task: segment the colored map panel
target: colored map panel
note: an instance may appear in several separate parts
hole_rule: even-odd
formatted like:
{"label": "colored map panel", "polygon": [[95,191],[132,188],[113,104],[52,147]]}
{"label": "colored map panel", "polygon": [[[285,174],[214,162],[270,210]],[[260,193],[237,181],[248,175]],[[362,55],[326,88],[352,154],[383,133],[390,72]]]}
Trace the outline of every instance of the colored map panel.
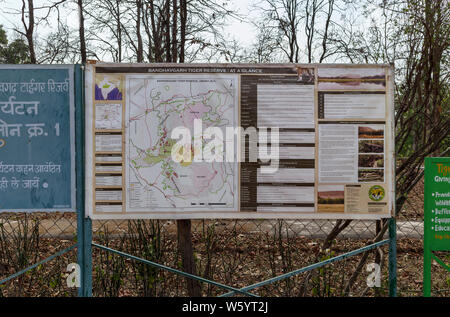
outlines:
{"label": "colored map panel", "polygon": [[75,211],[74,136],[74,123],[73,66],[8,66],[0,66],[0,211],[6,212],[19,211]]}
{"label": "colored map panel", "polygon": [[[237,100],[237,76],[189,75],[169,76],[165,75],[127,76],[126,151],[127,212],[138,212],[151,210],[209,210],[236,211],[238,198],[237,160],[218,162],[197,161],[194,156],[203,153],[209,140],[201,138],[202,131],[206,132],[209,126],[213,126],[221,131],[222,135],[226,136],[226,128],[237,126],[238,105]],[[173,133],[177,128],[188,129],[191,137],[187,140],[188,148]],[[173,159],[171,149],[179,145],[179,151],[175,150],[175,155],[181,157]],[[237,153],[236,144],[232,144],[233,152]],[[193,154],[185,159],[185,154]],[[191,139],[197,140],[191,143]]]}

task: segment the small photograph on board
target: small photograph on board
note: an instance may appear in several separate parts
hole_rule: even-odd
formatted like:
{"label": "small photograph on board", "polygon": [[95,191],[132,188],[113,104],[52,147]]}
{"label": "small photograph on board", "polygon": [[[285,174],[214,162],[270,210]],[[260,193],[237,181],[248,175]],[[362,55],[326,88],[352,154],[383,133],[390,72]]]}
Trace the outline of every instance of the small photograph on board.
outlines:
{"label": "small photograph on board", "polygon": [[315,77],[314,68],[307,68],[299,67],[297,68],[298,76],[298,81],[307,84],[314,84],[315,80]]}
{"label": "small photograph on board", "polygon": [[384,141],[382,140],[363,140],[359,139],[358,152],[361,153],[384,153]]}
{"label": "small photograph on board", "polygon": [[360,169],[358,172],[358,182],[384,182],[384,169]]}
{"label": "small photograph on board", "polygon": [[318,195],[317,199],[318,205],[318,212],[344,212],[345,208],[345,185],[318,185]]}
{"label": "small photograph on board", "polygon": [[101,103],[95,105],[95,129],[122,129],[122,104],[107,104]]}
{"label": "small photograph on board", "polygon": [[383,168],[384,166],[384,155],[370,154],[359,154],[358,159],[358,167],[377,168]]}
{"label": "small photograph on board", "polygon": [[383,139],[384,137],[384,129],[383,125],[360,125],[358,128],[358,135],[359,139]]}
{"label": "small photograph on board", "polygon": [[121,75],[103,74],[96,74],[95,83],[95,100],[122,100],[123,94],[123,80]]}
{"label": "small photograph on board", "polygon": [[385,90],[386,86],[385,81],[371,81],[349,80],[328,80],[326,81],[319,81],[318,86],[318,90],[357,90],[372,91]]}
{"label": "small photograph on board", "polygon": [[381,68],[318,68],[318,81],[319,79],[318,88],[321,90],[384,90],[386,87],[385,74],[385,70]]}
{"label": "small photograph on board", "polygon": [[362,80],[384,80],[386,75],[385,74],[385,69],[380,67],[372,68],[348,68],[332,67],[328,68],[318,67],[318,76],[319,80],[326,80],[330,79],[345,80],[349,79]]}

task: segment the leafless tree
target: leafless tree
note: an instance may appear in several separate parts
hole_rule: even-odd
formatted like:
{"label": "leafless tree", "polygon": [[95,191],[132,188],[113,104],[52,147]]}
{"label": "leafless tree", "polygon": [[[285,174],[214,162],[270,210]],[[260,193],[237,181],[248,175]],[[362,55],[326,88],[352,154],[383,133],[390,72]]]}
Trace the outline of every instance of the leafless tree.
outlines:
{"label": "leafless tree", "polygon": [[87,52],[85,35],[84,16],[84,7],[83,0],[77,0],[78,13],[79,19],[79,35],[80,47],[81,61],[82,63],[86,63],[87,59]]}
{"label": "leafless tree", "polygon": [[120,0],[103,0],[101,1],[91,1],[86,3],[83,11],[90,20],[89,28],[86,29],[87,37],[98,46],[99,50],[104,52],[108,52],[113,62],[122,62],[124,59],[124,44],[123,19],[125,16],[125,9],[124,2]]}
{"label": "leafless tree", "polygon": [[[375,7],[380,8],[382,19],[373,20],[368,31],[342,27],[342,33],[333,35],[332,45],[345,57],[352,62],[379,63],[390,63],[396,66],[395,99],[396,153],[401,157],[396,163],[396,212],[400,212],[410,192],[423,176],[423,163],[426,156],[438,155],[445,150],[443,141],[449,138],[450,130],[449,93],[449,85],[448,81],[449,69],[448,57],[450,41],[450,7],[448,1],[443,0],[429,1],[424,0],[392,1],[379,1],[372,3]],[[345,294],[349,294],[352,287],[367,261],[369,253],[365,252],[345,287]],[[388,228],[388,221],[384,220],[377,228],[377,234],[371,242],[380,241]]]}
{"label": "leafless tree", "polygon": [[267,29],[271,31],[273,37],[278,38],[277,44],[279,49],[284,52],[289,62],[299,63],[300,40],[298,35],[300,22],[304,17],[300,11],[301,4],[302,0],[263,0],[257,3],[256,8],[257,10],[261,11],[262,21]]}
{"label": "leafless tree", "polygon": [[[261,20],[259,24],[265,25],[267,30],[272,31],[272,37],[277,39],[277,46],[285,55],[289,62],[299,63],[302,59],[309,63],[316,61],[322,62],[328,57],[332,55],[328,49],[329,35],[334,23],[332,18],[335,11],[339,9],[335,0],[260,0],[255,7],[261,14]],[[306,58],[302,58],[303,51]],[[304,50],[300,49],[304,46]]]}
{"label": "leafless tree", "polygon": [[257,25],[258,31],[256,37],[256,41],[252,45],[249,58],[251,62],[260,63],[269,63],[273,62],[277,60],[281,60],[281,58],[277,56],[277,49],[280,45],[280,42],[278,38],[273,36],[272,32],[264,23]]}
{"label": "leafless tree", "polygon": [[22,0],[22,4],[20,13],[21,15],[21,20],[24,31],[18,29],[14,29],[19,33],[23,35],[27,40],[29,50],[30,62],[34,64],[38,62],[36,57],[34,37],[35,23],[34,12],[35,14],[34,4],[33,0]]}

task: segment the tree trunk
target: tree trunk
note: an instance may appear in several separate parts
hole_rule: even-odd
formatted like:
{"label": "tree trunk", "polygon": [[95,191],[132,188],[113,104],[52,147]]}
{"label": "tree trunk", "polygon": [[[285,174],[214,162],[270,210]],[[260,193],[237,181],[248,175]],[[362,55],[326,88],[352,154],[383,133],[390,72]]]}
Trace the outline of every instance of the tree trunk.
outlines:
{"label": "tree trunk", "polygon": [[173,15],[172,32],[172,59],[176,64],[178,57],[178,47],[177,38],[178,18],[178,2],[177,0],[173,0],[173,10],[172,17]]}
{"label": "tree trunk", "polygon": [[[192,242],[191,225],[191,220],[177,220],[178,236],[178,246],[183,259],[183,268],[185,272],[196,275],[196,268]],[[180,17],[180,41],[179,45],[180,49],[179,56],[179,62],[184,64],[185,60],[186,28],[187,18],[187,0],[180,0],[180,5],[179,9]],[[187,278],[187,287],[189,296],[201,296],[201,287],[200,282]],[[173,28],[177,29],[177,25],[173,24]],[[178,62],[174,59],[177,57],[172,56],[174,62]]]}
{"label": "tree trunk", "polygon": [[[193,252],[192,238],[191,229],[191,220],[177,220],[178,238],[178,247],[182,257],[182,261],[183,269],[186,273],[197,275],[196,270],[195,260]],[[191,297],[201,297],[201,286],[199,282],[190,278],[186,278],[188,294]]]}
{"label": "tree trunk", "polygon": [[136,5],[137,13],[136,24],[137,44],[137,62],[142,64],[143,60],[143,43],[141,33],[141,20],[142,4],[142,0],[136,0]]}
{"label": "tree trunk", "polygon": [[[21,12],[22,18],[21,18],[25,31],[25,37],[26,37],[29,49],[30,57],[30,61],[32,64],[36,64],[37,62],[34,45],[34,38],[33,40],[34,32],[34,5],[33,0],[29,0],[27,1],[28,5],[28,12],[26,11],[27,6],[26,5],[25,0],[22,0],[22,8]],[[25,20],[25,18],[27,13],[29,14],[28,15],[28,26]]]}
{"label": "tree trunk", "polygon": [[185,51],[186,33],[187,13],[187,0],[180,0],[180,10],[179,8],[180,14],[180,48],[179,59],[180,63],[184,63],[185,61]]}
{"label": "tree trunk", "polygon": [[77,0],[78,7],[79,13],[79,34],[80,42],[81,60],[83,64],[85,64],[87,60],[86,46],[85,37],[84,21],[83,6],[83,0]]}

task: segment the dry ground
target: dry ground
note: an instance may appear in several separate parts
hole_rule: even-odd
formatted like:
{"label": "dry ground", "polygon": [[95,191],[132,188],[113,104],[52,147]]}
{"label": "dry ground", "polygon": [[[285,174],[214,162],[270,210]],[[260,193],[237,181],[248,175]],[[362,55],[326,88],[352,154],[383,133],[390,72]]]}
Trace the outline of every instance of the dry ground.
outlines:
{"label": "dry ground", "polygon": [[[285,238],[241,232],[231,235],[217,234],[214,238],[195,231],[193,240],[195,248],[196,261],[200,275],[229,286],[242,287],[297,269],[324,259],[356,249],[365,245],[368,240],[337,239],[331,250],[316,259],[322,240],[308,238],[301,236]],[[171,273],[149,267],[94,248],[93,257],[93,275],[94,296],[187,296],[185,280]],[[306,273],[283,281],[256,289],[255,294],[266,296],[345,296],[345,287],[360,259],[360,255],[314,270],[305,293],[301,293],[301,286],[305,281]],[[76,250],[39,267],[21,278],[17,278],[0,288],[1,296],[76,296],[76,291],[67,287],[65,269],[68,263],[76,262]],[[398,296],[421,296],[423,251],[421,239],[399,239],[398,244]],[[144,253],[146,258],[179,269],[182,261],[176,256],[176,239],[171,233],[164,233],[163,240],[157,251],[151,247],[158,245],[148,241],[142,244],[150,248],[138,253],[129,240],[101,238],[96,242],[139,256]],[[366,288],[366,279],[368,275],[364,268],[348,296],[388,296],[387,245],[382,249],[382,288],[372,289]],[[433,268],[433,288],[435,296],[450,296],[450,276],[435,262]],[[30,251],[29,255],[43,258],[74,243],[68,240],[41,239],[38,250]],[[225,293],[220,288],[203,284],[202,289],[203,296],[215,296]],[[18,270],[12,265],[3,262],[0,266],[0,279]],[[371,251],[368,263],[375,261],[375,253]],[[450,259],[447,253],[447,258],[442,257],[448,263]]]}
{"label": "dry ground", "polygon": [[[374,223],[357,222],[338,237],[331,249],[317,256],[324,237],[332,229],[332,223],[324,221],[297,222],[293,221],[219,221],[193,221],[193,239],[196,261],[200,276],[234,287],[243,287],[364,246],[374,234]],[[29,215],[28,228],[24,228],[23,215],[12,214],[8,215],[3,214],[0,220],[0,280],[7,276],[76,242],[76,215],[68,213],[42,214]],[[185,280],[173,274],[146,266],[94,248],[93,253],[93,276],[94,296],[187,296]],[[372,289],[366,287],[367,273],[364,266],[360,275],[348,294],[345,293],[346,286],[358,263],[360,255],[314,270],[312,275],[307,278],[308,273],[253,290],[259,295],[268,296],[388,296],[387,245],[381,249],[382,277],[382,288]],[[172,222],[161,222],[160,234],[146,227],[147,232],[129,236],[130,231],[136,233],[127,221],[97,221],[93,223],[94,238],[96,242],[175,268],[181,268],[181,259],[177,256],[176,225]],[[397,220],[406,227],[406,234],[399,233],[397,254],[398,268],[398,296],[421,296],[422,288],[423,251],[420,228],[423,217],[423,182],[420,182],[411,193]],[[75,296],[77,291],[66,286],[66,268],[68,263],[76,262],[76,249],[0,286],[0,296]],[[433,288],[435,296],[450,296],[450,278],[448,273],[437,264],[433,263]],[[226,292],[219,287],[202,284],[202,295],[215,296]],[[37,227],[37,239],[33,240],[30,232]],[[368,263],[375,261],[375,253],[371,251]],[[448,255],[441,254],[442,258],[448,263],[450,259]],[[23,237],[25,230],[29,235]],[[306,291],[301,290],[306,284]]]}

